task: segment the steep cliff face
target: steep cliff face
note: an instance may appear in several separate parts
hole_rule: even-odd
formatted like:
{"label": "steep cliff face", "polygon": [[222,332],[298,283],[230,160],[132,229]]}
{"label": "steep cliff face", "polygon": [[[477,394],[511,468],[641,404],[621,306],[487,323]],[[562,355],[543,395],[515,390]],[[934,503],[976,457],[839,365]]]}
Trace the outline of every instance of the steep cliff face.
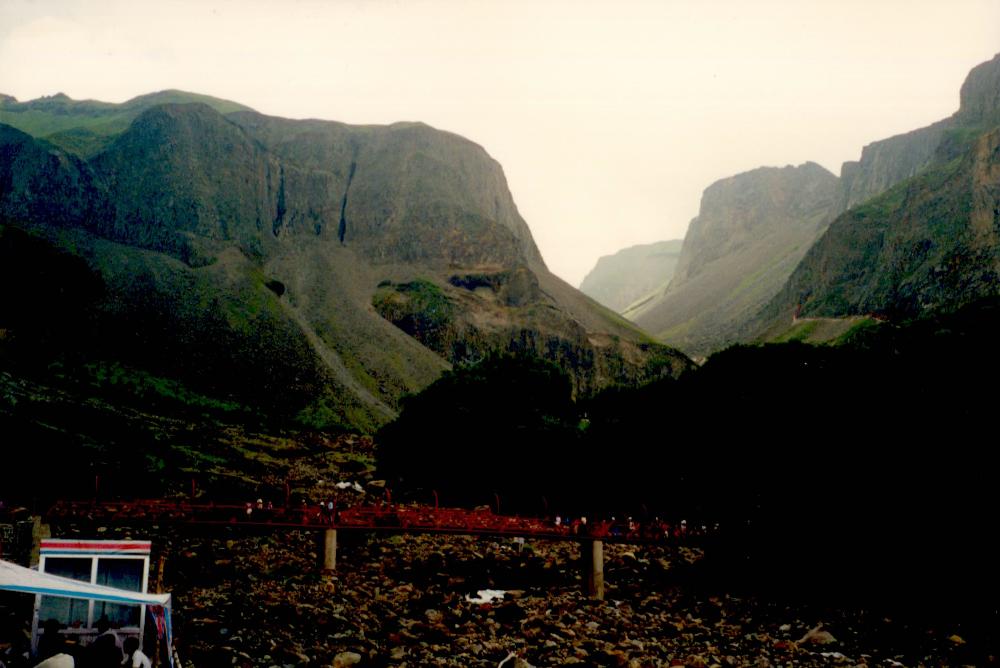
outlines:
{"label": "steep cliff face", "polygon": [[[935,135],[928,128],[902,137],[920,137],[922,159],[928,155],[927,162],[915,175],[888,188],[885,192],[841,214],[810,250],[782,290],[757,319],[756,331],[780,331],[794,316],[831,317],[872,314],[887,318],[906,318],[953,310],[978,299],[1000,293],[997,271],[1000,224],[1000,174],[997,169],[1000,110],[1000,55],[974,68],[962,87],[960,111],[932,127],[941,130]],[[895,167],[887,160],[884,171],[902,174],[914,166],[903,157]],[[936,135],[938,142],[928,150],[924,147]],[[899,137],[886,142],[902,142]]]}
{"label": "steep cliff face", "polygon": [[[402,395],[423,388],[451,363],[473,361],[493,350],[527,349],[566,365],[579,393],[678,373],[690,363],[549,274],[512,200],[500,166],[471,141],[415,123],[382,127],[277,119],[241,109],[225,116],[206,104],[156,104],[137,113],[126,130],[113,137],[88,161],[11,128],[0,125],[0,220],[86,260],[105,288],[81,351],[167,374],[178,374],[204,391],[233,396],[314,423],[369,429],[392,417]],[[412,285],[423,286],[435,299],[418,299]],[[446,304],[447,323],[433,310]]]}
{"label": "steep cliff face", "polygon": [[964,82],[960,91],[960,109],[955,116],[962,122],[968,124],[993,125],[1000,123],[1000,54],[997,54],[994,58],[973,68]]}
{"label": "steep cliff face", "polygon": [[634,303],[666,287],[673,275],[679,258],[682,244],[682,240],[672,240],[626,248],[612,255],[600,257],[594,268],[587,275],[580,284],[580,291],[617,312],[622,312]]}
{"label": "steep cliff face", "polygon": [[[501,167],[480,147],[464,138],[417,123],[402,123],[384,127],[353,127],[331,122],[315,121],[296,122],[244,111],[229,118],[280,158],[305,170],[285,173],[284,204],[275,232],[295,227],[318,233],[335,234],[342,243],[358,248],[373,262],[512,263],[520,257],[541,266],[541,258],[528,229],[511,199]],[[332,228],[323,230],[332,220]]]}
{"label": "steep cliff face", "polygon": [[837,178],[816,163],[806,163],[798,167],[762,168],[715,182],[704,191],[698,217],[692,220],[675,275],[674,288],[704,272],[709,263],[729,255],[773,231],[793,226],[801,226],[801,222],[827,212],[831,204],[831,197]]}
{"label": "steep cliff face", "polygon": [[625,315],[663,340],[693,354],[707,353],[737,339],[745,322],[776,294],[802,256],[828,221],[836,205],[838,179],[814,162],[796,167],[762,168],[716,182],[704,192],[699,214],[690,224],[673,279],[663,293],[626,311]]}
{"label": "steep cliff face", "polygon": [[875,142],[864,147],[859,161],[845,162],[841,169],[841,194],[837,212],[843,211],[862,203],[884,192],[895,184],[914,176],[929,165],[934,158],[936,150],[945,134],[953,125],[952,119],[947,119],[918,130]]}
{"label": "steep cliff face", "polygon": [[207,106],[199,104],[157,106],[141,114],[123,134],[90,162],[103,184],[113,214],[100,222],[99,233],[115,240],[149,249],[180,253],[195,239],[234,242],[246,250],[261,254],[266,238],[261,229],[276,206],[276,181],[280,168],[276,160],[271,159],[235,125]]}
{"label": "steep cliff face", "polygon": [[937,159],[954,157],[965,149],[971,135],[977,135],[1000,120],[1000,53],[992,59],[975,67],[969,74],[961,87],[960,98],[960,109],[950,117],[923,128],[875,142],[864,147],[860,161],[843,163],[841,174],[841,197],[839,208],[842,212],[884,192],[894,185],[915,176]]}
{"label": "steep cliff face", "polygon": [[793,313],[803,317],[837,317],[870,314],[892,319],[911,318],[937,312],[946,312],[1000,292],[1000,129],[982,134],[964,156],[935,165],[918,175],[839,217],[809,252],[768,309],[769,317],[786,321]]}
{"label": "steep cliff face", "polygon": [[[972,69],[961,89],[961,108],[950,117],[926,127],[864,146],[860,161],[844,163],[840,179],[786,181],[790,190],[802,194],[797,202],[753,172],[716,183],[705,192],[701,212],[690,225],[678,266],[669,287],[662,294],[633,305],[624,314],[662,339],[693,353],[707,352],[731,342],[758,336],[765,319],[774,330],[778,310],[788,317],[802,304],[804,313],[918,312],[919,298],[886,296],[885,285],[896,285],[900,295],[926,291],[911,284],[915,258],[928,256],[929,248],[948,245],[947,239],[929,230],[948,228],[967,206],[956,188],[941,189],[941,184],[973,154],[984,150],[981,137],[1000,122],[1000,55]],[[884,242],[889,229],[875,233],[871,221],[874,217],[886,223],[901,216],[904,203],[913,204],[908,215],[917,217],[913,222],[893,224],[911,226],[905,236],[908,250],[896,249],[888,255],[874,249]],[[793,281],[774,305],[760,311],[779,291],[815,239],[821,238],[828,223],[839,216],[838,223],[823,238],[822,251],[809,252]],[[969,294],[981,294],[986,265],[979,261],[969,263]],[[920,189],[934,190],[941,201],[918,204]],[[959,293],[943,288],[940,296],[947,300],[960,299]],[[980,209],[989,211],[989,202],[979,193]],[[962,172],[970,180],[974,171],[967,165]],[[850,288],[851,275],[858,279],[858,289]],[[820,288],[831,280],[838,289]],[[826,253],[821,262],[815,253]],[[853,229],[848,221],[859,222]]]}

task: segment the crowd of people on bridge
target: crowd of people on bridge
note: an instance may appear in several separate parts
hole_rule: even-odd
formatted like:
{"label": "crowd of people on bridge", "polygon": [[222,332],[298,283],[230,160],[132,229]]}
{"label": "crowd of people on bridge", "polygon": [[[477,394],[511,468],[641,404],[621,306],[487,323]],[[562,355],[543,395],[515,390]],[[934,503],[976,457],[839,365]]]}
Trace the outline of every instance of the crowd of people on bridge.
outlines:
{"label": "crowd of people on bridge", "polygon": [[431,530],[564,535],[568,536],[651,541],[703,537],[718,531],[718,524],[689,522],[685,519],[671,521],[657,517],[642,519],[626,516],[622,519],[612,515],[591,520],[586,516],[555,516],[543,518],[496,514],[487,505],[471,510],[406,504],[395,504],[385,501],[372,504],[356,504],[341,508],[333,499],[313,504],[303,499],[296,510],[276,509],[258,499],[256,504],[247,503],[246,518],[255,521],[285,521],[310,526],[320,525],[347,528],[396,528],[404,530]]}
{"label": "crowd of people on bridge", "polygon": [[685,519],[673,522],[657,517],[645,520],[627,516],[621,521],[615,516],[589,521],[586,516],[574,517],[556,515],[551,522],[556,532],[568,535],[581,535],[595,537],[647,540],[681,539],[687,537],[702,537],[718,531],[719,524],[690,523]]}
{"label": "crowd of people on bridge", "polygon": [[381,500],[359,504],[355,498],[345,499],[332,496],[319,501],[302,498],[279,505],[262,497],[237,505],[193,504],[186,502],[155,501],[83,506],[63,511],[73,514],[81,513],[93,519],[138,519],[225,523],[279,524],[288,526],[358,528],[512,534],[602,538],[612,540],[661,541],[704,537],[718,532],[718,525],[681,519],[665,519],[657,516],[638,518],[631,516],[603,515],[595,517],[556,514],[546,517],[527,517],[497,513],[491,506],[481,506],[473,509],[447,508],[409,503],[397,504],[386,491]]}

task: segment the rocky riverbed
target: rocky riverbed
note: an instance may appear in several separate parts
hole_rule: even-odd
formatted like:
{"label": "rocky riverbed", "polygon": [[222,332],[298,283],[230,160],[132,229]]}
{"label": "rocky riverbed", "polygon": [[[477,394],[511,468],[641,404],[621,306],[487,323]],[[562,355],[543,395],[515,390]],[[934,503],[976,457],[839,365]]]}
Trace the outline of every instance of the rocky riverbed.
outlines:
{"label": "rocky riverbed", "polygon": [[[958,626],[936,628],[910,625],[869,612],[795,608],[718,591],[703,577],[701,552],[680,547],[606,546],[606,601],[591,601],[581,594],[578,544],[528,541],[521,550],[514,542],[456,536],[401,536],[340,533],[337,575],[326,579],[319,573],[317,535],[301,531],[253,537],[239,528],[226,528],[204,535],[172,533],[153,537],[165,557],[166,587],[175,593],[175,625],[180,655],[186,666],[434,666],[519,668],[558,665],[651,667],[668,666],[894,666],[983,665],[996,661],[982,649],[988,645]],[[503,599],[484,604],[468,600],[485,587],[507,591]]]}

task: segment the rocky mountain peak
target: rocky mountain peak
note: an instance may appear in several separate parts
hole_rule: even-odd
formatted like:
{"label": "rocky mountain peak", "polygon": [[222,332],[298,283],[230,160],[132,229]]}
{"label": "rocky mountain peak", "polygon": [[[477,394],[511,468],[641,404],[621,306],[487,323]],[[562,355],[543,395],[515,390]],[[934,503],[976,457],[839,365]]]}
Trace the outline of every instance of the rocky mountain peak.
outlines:
{"label": "rocky mountain peak", "polygon": [[808,162],[798,166],[763,167],[715,182],[704,191],[698,216],[691,222],[674,279],[676,285],[697,273],[710,262],[748,244],[750,235],[760,239],[778,227],[798,225],[813,215],[816,210],[830,207],[833,203],[838,183],[837,177],[817,163]]}
{"label": "rocky mountain peak", "polygon": [[960,90],[960,109],[958,115],[967,122],[990,122],[1000,119],[1000,54],[996,54],[992,59],[977,66],[971,70]]}
{"label": "rocky mountain peak", "polygon": [[674,276],[665,291],[626,310],[624,315],[664,340],[695,355],[710,352],[738,339],[743,321],[755,312],[777,292],[809,246],[822,231],[836,209],[839,179],[816,163],[809,162],[798,166],[760,168],[718,181],[707,188],[703,195],[699,214],[690,224]]}
{"label": "rocky mountain peak", "polygon": [[94,159],[93,164],[108,189],[115,216],[105,233],[110,237],[156,250],[185,255],[183,239],[192,235],[205,239],[238,241],[244,248],[259,251],[264,241],[256,221],[271,208],[269,197],[257,180],[265,168],[261,152],[239,127],[204,103],[158,105],[140,113],[125,133],[118,137],[107,150]]}
{"label": "rocky mountain peak", "polygon": [[838,208],[844,211],[883,193],[894,185],[918,174],[942,153],[952,158],[964,150],[961,141],[963,128],[980,128],[1000,121],[1000,53],[994,58],[973,68],[962,85],[960,93],[960,109],[950,117],[922,128],[874,142],[864,147],[859,161],[844,162],[841,172],[841,200]]}
{"label": "rocky mountain peak", "polygon": [[769,307],[768,316],[776,320],[796,311],[805,316],[827,318],[871,314],[892,319],[914,318],[947,311],[997,294],[1000,246],[1000,130],[983,133],[961,159],[932,165],[923,173],[896,186],[881,195],[841,215],[811,250],[790,278],[782,292]]}

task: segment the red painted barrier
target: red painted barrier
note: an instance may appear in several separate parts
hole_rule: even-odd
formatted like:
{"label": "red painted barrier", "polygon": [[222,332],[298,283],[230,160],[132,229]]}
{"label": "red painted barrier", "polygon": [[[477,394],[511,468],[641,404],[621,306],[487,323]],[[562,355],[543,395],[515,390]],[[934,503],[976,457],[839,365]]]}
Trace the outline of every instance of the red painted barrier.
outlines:
{"label": "red painted barrier", "polygon": [[394,533],[444,533],[501,536],[516,536],[558,540],[600,539],[611,542],[650,543],[686,542],[716,533],[718,526],[690,525],[686,522],[670,523],[658,520],[639,522],[630,518],[625,521],[602,520],[587,522],[585,518],[569,520],[502,515],[485,508],[471,510],[458,508],[388,503],[364,504],[343,508],[314,505],[295,507],[275,507],[249,503],[243,505],[201,504],[159,499],[147,499],[121,502],[58,502],[46,514],[50,522],[98,522],[104,524],[221,524],[279,530],[335,528],[339,530],[383,531]]}

